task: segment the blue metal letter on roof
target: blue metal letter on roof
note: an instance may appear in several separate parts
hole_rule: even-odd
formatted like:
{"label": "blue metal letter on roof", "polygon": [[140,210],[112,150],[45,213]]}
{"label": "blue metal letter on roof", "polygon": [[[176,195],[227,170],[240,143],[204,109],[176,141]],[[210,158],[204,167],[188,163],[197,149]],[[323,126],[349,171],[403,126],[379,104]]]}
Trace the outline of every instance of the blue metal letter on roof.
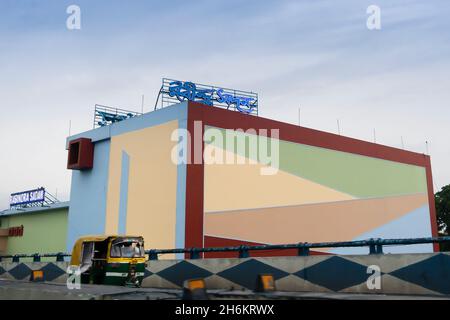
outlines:
{"label": "blue metal letter on roof", "polygon": [[243,91],[232,89],[228,89],[182,81],[167,79],[164,78],[160,93],[162,97],[161,103],[163,107],[177,102],[178,101],[182,102],[186,100],[200,102],[207,105],[231,109],[247,114],[258,115],[258,96],[256,93]]}

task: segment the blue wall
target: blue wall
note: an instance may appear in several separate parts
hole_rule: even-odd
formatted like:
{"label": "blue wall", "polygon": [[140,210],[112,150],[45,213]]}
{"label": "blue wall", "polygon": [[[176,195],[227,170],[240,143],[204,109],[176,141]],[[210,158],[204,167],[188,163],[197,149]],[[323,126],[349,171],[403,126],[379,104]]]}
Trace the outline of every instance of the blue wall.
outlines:
{"label": "blue wall", "polygon": [[81,235],[96,234],[103,234],[105,229],[106,200],[108,180],[110,140],[104,140],[99,142],[95,143],[94,156],[94,164],[93,169],[86,171],[81,171],[73,170],[72,177],[70,203],[68,222],[67,249],[70,253],[74,243]]}

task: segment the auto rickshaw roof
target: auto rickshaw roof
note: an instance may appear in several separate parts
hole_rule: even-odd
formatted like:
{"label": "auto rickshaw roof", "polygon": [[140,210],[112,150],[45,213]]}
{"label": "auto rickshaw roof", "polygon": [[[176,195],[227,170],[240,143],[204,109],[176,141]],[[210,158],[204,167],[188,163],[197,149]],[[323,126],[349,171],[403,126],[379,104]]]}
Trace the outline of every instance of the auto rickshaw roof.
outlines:
{"label": "auto rickshaw roof", "polygon": [[80,237],[76,242],[99,242],[104,241],[109,238],[115,239],[116,238],[142,238],[142,236],[127,235],[123,235],[111,234],[109,235],[88,235]]}
{"label": "auto rickshaw roof", "polygon": [[109,234],[111,235],[88,235],[78,238],[73,247],[73,249],[71,255],[71,260],[70,264],[73,265],[79,265],[80,263],[81,254],[82,246],[84,242],[100,242],[104,241],[108,239],[127,238],[142,238],[142,236],[120,235],[115,235]]}

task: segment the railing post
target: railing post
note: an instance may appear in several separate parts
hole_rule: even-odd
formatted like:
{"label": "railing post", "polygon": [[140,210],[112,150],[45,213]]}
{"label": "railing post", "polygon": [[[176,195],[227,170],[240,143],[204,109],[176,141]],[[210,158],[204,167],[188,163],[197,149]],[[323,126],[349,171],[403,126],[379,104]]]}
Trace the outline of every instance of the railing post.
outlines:
{"label": "railing post", "polygon": [[306,242],[305,244],[303,243],[299,243],[298,246],[298,256],[309,256],[309,248],[305,246]]}
{"label": "railing post", "polygon": [[200,254],[198,250],[195,248],[191,248],[190,251],[190,259],[198,259],[200,258]]}
{"label": "railing post", "polygon": [[35,253],[34,255],[33,253],[33,262],[40,262],[41,260],[41,255],[40,257],[39,253]]}
{"label": "railing post", "polygon": [[148,254],[149,256],[149,260],[158,260],[158,255],[155,250],[150,250]]}
{"label": "railing post", "polygon": [[383,245],[381,244],[377,244],[376,247],[376,254],[383,254]]}
{"label": "railing post", "polygon": [[369,254],[371,255],[376,254],[383,254],[383,245],[379,242],[383,239],[378,238],[376,239],[371,238],[368,242],[369,242],[369,246],[370,250]]}
{"label": "railing post", "polygon": [[244,245],[241,245],[239,249],[239,258],[248,258],[249,256],[248,246]]}
{"label": "railing post", "polygon": [[63,253],[59,252],[60,253],[57,253],[56,257],[56,261],[58,262],[62,262],[64,261],[64,257]]}
{"label": "railing post", "polygon": [[300,256],[305,256],[309,255],[309,248],[305,247],[305,243],[301,243],[301,242],[297,244],[297,255]]}
{"label": "railing post", "polygon": [[18,255],[14,255],[12,258],[12,262],[18,262],[16,263],[20,262],[20,257]]}

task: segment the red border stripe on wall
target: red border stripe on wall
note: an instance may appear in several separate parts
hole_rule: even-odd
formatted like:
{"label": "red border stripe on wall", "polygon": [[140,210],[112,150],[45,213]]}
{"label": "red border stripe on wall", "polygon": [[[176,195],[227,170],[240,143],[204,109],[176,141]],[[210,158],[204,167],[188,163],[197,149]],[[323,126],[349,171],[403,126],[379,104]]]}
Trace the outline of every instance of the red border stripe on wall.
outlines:
{"label": "red border stripe on wall", "polygon": [[[426,171],[430,216],[433,236],[438,237],[435,208],[430,156],[387,146],[325,132],[259,117],[242,114],[234,111],[211,107],[195,102],[188,102],[188,129],[194,142],[194,121],[202,121],[203,126],[212,126],[227,129],[241,129],[245,130],[252,129],[279,129],[279,139],[296,143],[303,144],[376,158],[424,167]],[[213,243],[209,240],[204,243],[203,234],[203,218],[204,210],[203,206],[204,184],[204,169],[203,164],[187,164],[186,196],[185,247],[201,247]],[[434,251],[439,251],[439,245],[434,243]],[[191,157],[193,153],[193,143],[189,149]]]}

